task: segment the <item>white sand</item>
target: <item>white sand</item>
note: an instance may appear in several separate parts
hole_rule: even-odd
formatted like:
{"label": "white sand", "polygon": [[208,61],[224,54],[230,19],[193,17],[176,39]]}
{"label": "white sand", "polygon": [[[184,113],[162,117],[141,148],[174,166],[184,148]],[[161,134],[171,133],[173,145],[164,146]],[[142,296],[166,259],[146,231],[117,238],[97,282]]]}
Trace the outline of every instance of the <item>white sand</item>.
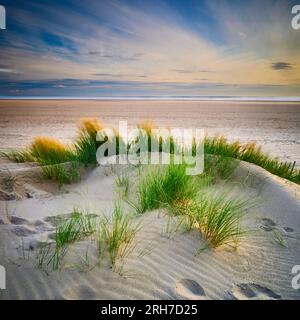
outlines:
{"label": "white sand", "polygon": [[[36,250],[27,250],[26,246],[39,240],[47,241],[47,235],[53,233],[53,227],[46,217],[70,213],[74,206],[89,208],[90,212],[110,214],[117,196],[115,182],[115,172],[109,168],[97,168],[87,173],[80,183],[66,186],[59,190],[49,183],[41,183],[23,173],[23,178],[32,198],[24,197],[20,200],[0,201],[0,264],[5,266],[7,273],[7,290],[0,290],[0,299],[171,299],[175,298],[192,299],[229,299],[233,298],[268,299],[276,298],[291,299],[300,299],[300,292],[292,288],[291,283],[292,277],[291,270],[294,265],[300,263],[300,186],[274,176],[262,169],[246,163],[242,163],[236,171],[234,180],[225,184],[240,196],[247,197],[256,197],[258,204],[246,214],[244,226],[251,230],[241,242],[237,250],[225,247],[216,250],[208,249],[196,255],[195,254],[205,243],[196,231],[188,232],[165,233],[169,218],[160,211],[147,213],[134,219],[142,223],[143,228],[136,237],[136,246],[130,255],[124,259],[121,275],[112,271],[108,262],[98,265],[95,244],[88,239],[72,246],[61,271],[53,271],[47,274],[33,265]],[[287,247],[280,246],[274,239],[274,230],[281,234]],[[79,256],[84,257],[88,247],[89,265],[84,264]],[[136,170],[130,174],[131,184],[135,181]],[[25,194],[20,187],[18,192]]]}

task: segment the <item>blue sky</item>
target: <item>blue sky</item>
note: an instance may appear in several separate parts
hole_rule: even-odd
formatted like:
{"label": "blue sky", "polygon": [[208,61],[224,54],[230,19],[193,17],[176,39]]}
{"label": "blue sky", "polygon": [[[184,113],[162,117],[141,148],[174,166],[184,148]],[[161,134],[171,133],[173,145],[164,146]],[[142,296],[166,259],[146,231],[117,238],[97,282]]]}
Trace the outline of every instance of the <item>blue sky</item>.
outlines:
{"label": "blue sky", "polygon": [[240,96],[300,96],[300,30],[291,29],[291,9],[298,1],[268,0],[255,1],[217,0],[186,0],[152,1],[138,0],[125,1],[107,0],[74,1],[66,0],[38,1],[0,0],[0,4],[5,6],[7,14],[7,30],[0,30],[0,96],[59,96],[63,97],[112,96],[187,96],[191,95]]}

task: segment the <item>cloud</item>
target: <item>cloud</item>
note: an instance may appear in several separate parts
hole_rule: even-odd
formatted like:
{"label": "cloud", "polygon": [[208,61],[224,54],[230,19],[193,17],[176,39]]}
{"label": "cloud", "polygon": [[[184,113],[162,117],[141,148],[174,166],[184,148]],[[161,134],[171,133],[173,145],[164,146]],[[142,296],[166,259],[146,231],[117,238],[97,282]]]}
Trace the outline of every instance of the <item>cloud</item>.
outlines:
{"label": "cloud", "polygon": [[[224,83],[228,94],[237,92],[233,84],[238,84],[246,91],[252,92],[256,87],[258,93],[266,92],[279,85],[288,95],[289,89],[300,84],[300,47],[299,34],[290,29],[290,10],[288,1],[272,0],[244,2],[220,1],[207,1],[187,2],[182,10],[176,7],[177,2],[157,1],[149,3],[138,1],[103,1],[90,0],[88,6],[82,1],[74,0],[71,5],[69,1],[63,0],[51,3],[28,0],[25,6],[23,1],[16,1],[17,5],[10,7],[10,28],[1,34],[0,61],[5,61],[5,67],[1,69],[18,70],[18,74],[0,72],[0,79],[14,80],[17,87],[21,81],[39,81],[45,84],[52,79],[71,79],[78,81],[88,81],[89,86],[102,86],[92,82],[101,79],[118,82],[119,78],[125,81],[135,83],[140,88],[151,87],[153,91],[159,90],[163,93],[170,87],[170,83],[179,83],[175,90],[205,94],[219,91],[220,85]],[[209,86],[198,86],[198,80],[208,82]],[[290,70],[294,68],[292,73],[274,72],[274,70]],[[134,87],[130,85],[130,91],[134,91]],[[65,88],[71,87],[66,83]]]}
{"label": "cloud", "polygon": [[11,69],[4,68],[0,68],[0,73],[11,73],[16,74],[17,72]]}
{"label": "cloud", "polygon": [[275,70],[281,70],[292,69],[293,67],[293,65],[287,62],[274,62],[276,63],[272,63],[271,68]]}

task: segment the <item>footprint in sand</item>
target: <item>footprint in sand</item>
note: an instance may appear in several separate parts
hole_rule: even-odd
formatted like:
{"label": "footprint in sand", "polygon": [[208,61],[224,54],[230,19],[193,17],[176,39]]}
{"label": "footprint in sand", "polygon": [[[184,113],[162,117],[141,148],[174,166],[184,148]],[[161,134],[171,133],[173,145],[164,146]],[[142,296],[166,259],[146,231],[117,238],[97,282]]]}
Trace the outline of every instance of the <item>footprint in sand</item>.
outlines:
{"label": "footprint in sand", "polygon": [[294,231],[294,229],[290,227],[283,227],[283,230],[287,233],[293,233]]}
{"label": "footprint in sand", "polygon": [[20,225],[27,223],[29,222],[25,219],[17,216],[13,216],[13,215],[9,217],[9,219],[11,223],[11,224]]}
{"label": "footprint in sand", "polygon": [[68,290],[63,296],[62,298],[64,299],[71,300],[91,300],[96,299],[97,296],[95,291],[89,287],[84,285],[79,285],[81,286],[78,286]]}
{"label": "footprint in sand", "polygon": [[276,228],[276,224],[272,219],[268,218],[262,218],[261,221],[260,228],[263,230],[268,232],[274,230]]}
{"label": "footprint in sand", "polygon": [[32,223],[32,225],[40,232],[44,232],[51,231],[55,230],[55,228],[52,224],[44,222],[45,221],[40,220],[37,220]]}
{"label": "footprint in sand", "polygon": [[35,234],[38,232],[34,229],[25,225],[26,226],[21,225],[17,225],[13,227],[12,232],[16,234],[17,236],[24,237]]}
{"label": "footprint in sand", "polygon": [[237,285],[230,291],[226,293],[224,298],[227,300],[276,300],[281,299],[281,296],[277,294],[269,288],[262,286],[258,284],[250,283],[243,283]]}
{"label": "footprint in sand", "polygon": [[182,279],[178,281],[177,280],[175,288],[176,292],[176,293],[180,298],[188,300],[207,300],[206,295],[204,290],[196,281],[188,279]]}

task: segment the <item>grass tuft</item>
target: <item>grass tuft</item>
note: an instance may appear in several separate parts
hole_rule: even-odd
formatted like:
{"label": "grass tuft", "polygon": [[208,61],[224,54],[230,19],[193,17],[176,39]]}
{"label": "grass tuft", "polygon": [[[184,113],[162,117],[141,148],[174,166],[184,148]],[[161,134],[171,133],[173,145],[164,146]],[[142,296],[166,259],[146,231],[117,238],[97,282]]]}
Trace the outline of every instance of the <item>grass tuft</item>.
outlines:
{"label": "grass tuft", "polygon": [[261,147],[259,147],[253,142],[249,143],[245,145],[241,145],[238,141],[231,143],[229,143],[225,137],[221,136],[217,136],[212,138],[205,137],[205,143],[204,148],[206,154],[218,155],[224,157],[230,157],[241,160],[249,162],[257,165],[274,174],[278,176],[289,180],[298,184],[300,184],[300,170],[295,167],[295,163],[282,162],[275,158],[271,158],[269,155],[262,152]]}
{"label": "grass tuft", "polygon": [[79,241],[91,235],[96,232],[96,217],[93,215],[87,214],[75,208],[72,213],[70,218],[66,219],[58,219],[57,222],[55,234],[55,244],[47,244],[43,246],[37,251],[36,257],[37,267],[45,269],[51,267],[52,270],[56,270],[59,269],[66,254],[68,250],[68,246],[72,243]]}
{"label": "grass tuft", "polygon": [[123,198],[127,198],[129,190],[129,179],[128,174],[123,173],[116,176],[115,182],[118,188],[120,188],[122,192],[122,196]]}
{"label": "grass tuft", "polygon": [[79,135],[75,143],[75,148],[78,161],[82,163],[86,166],[91,164],[95,165],[97,163],[96,156],[97,148],[100,146],[96,139],[98,132],[103,129],[102,125],[97,119],[93,118],[84,118],[81,122],[79,129]]}
{"label": "grass tuft", "polygon": [[184,164],[174,165],[176,164],[171,164],[165,167],[159,167],[151,170],[139,181],[138,190],[138,203],[134,206],[138,213],[143,213],[149,210],[152,210],[170,205],[176,202],[186,202],[193,198],[197,193],[197,184],[193,177],[186,174],[186,165]]}
{"label": "grass tuft", "polygon": [[17,163],[34,162],[35,160],[30,153],[29,150],[11,150],[9,151],[4,151],[0,153],[0,156]]}
{"label": "grass tuft", "polygon": [[152,121],[148,120],[142,120],[144,121],[140,121],[137,125],[137,128],[143,130],[144,130],[148,137],[152,137],[152,130],[157,129],[157,125]]}
{"label": "grass tuft", "polygon": [[80,240],[96,232],[96,217],[93,215],[84,213],[78,209],[74,209],[72,213],[70,218],[66,219],[62,219],[58,221],[56,228],[55,239],[57,247],[63,247],[64,245],[72,243]]}
{"label": "grass tuft", "polygon": [[45,179],[56,181],[58,182],[59,186],[61,186],[65,184],[69,184],[79,180],[80,178],[79,171],[78,173],[79,166],[77,162],[70,162],[72,163],[64,164],[56,164],[42,167],[42,174]]}
{"label": "grass tuft", "polygon": [[116,205],[112,214],[112,218],[103,217],[100,223],[100,227],[98,233],[98,237],[97,242],[99,255],[101,259],[106,248],[109,253],[111,263],[114,270],[116,270],[116,263],[118,259],[122,259],[128,255],[132,251],[134,247],[133,242],[134,237],[141,228],[140,224],[134,224],[130,215],[124,213],[123,209],[120,205]]}
{"label": "grass tuft", "polygon": [[74,160],[75,156],[73,151],[69,148],[64,145],[56,139],[45,137],[36,137],[29,147],[29,152],[32,158],[37,162],[43,165],[47,165],[58,164]]}
{"label": "grass tuft", "polygon": [[187,216],[190,221],[190,225],[191,225],[200,232],[203,237],[208,240],[211,245],[215,248],[224,245],[234,244],[236,245],[245,232],[241,229],[241,219],[245,213],[251,206],[249,201],[230,198],[227,193],[220,193],[212,195],[208,195],[203,193],[194,201],[188,204],[187,206],[180,208],[180,212]]}

